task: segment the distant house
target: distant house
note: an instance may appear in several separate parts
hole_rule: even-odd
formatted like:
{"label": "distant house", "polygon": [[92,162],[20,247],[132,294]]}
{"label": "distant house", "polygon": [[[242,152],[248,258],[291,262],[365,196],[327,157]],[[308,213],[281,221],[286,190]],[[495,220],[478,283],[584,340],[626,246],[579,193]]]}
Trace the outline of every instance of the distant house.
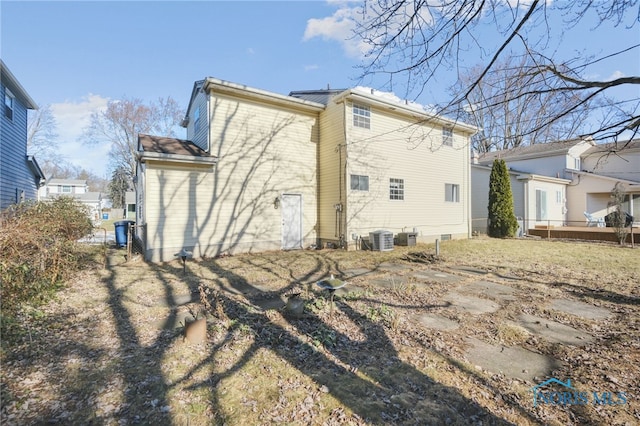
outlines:
{"label": "distant house", "polygon": [[486,153],[472,159],[473,205],[473,228],[479,232],[486,232],[489,174],[494,158],[504,158],[510,171],[515,211],[521,222],[524,232],[538,225],[569,226],[587,225],[584,211],[597,217],[603,217],[610,212],[608,205],[611,199],[611,192],[617,182],[623,183],[629,197],[624,209],[638,220],[640,213],[640,141],[620,142],[615,145],[597,144],[589,139],[574,139],[563,141],[545,143]]}
{"label": "distant house", "polygon": [[38,188],[44,184],[45,177],[35,158],[27,154],[27,111],[37,109],[37,105],[4,63],[0,59],[0,72],[1,76],[0,93],[3,102],[0,120],[0,211],[12,205],[27,200],[36,200]]}
{"label": "distant house", "polygon": [[88,191],[88,185],[86,180],[51,178],[46,183],[39,191],[39,198],[44,201],[61,196],[68,196],[74,198],[89,208],[89,214],[91,219],[95,221],[100,219],[103,206],[103,195],[99,192],[92,192]]}
{"label": "distant house", "polygon": [[364,88],[291,92],[286,96],[213,78],[195,82],[184,123],[187,130],[187,141],[142,134],[139,139],[137,183],[137,218],[147,260],[170,260],[182,247],[193,251],[196,256],[214,256],[225,253],[274,249],[298,249],[311,246],[341,246],[354,249],[372,231],[385,230],[394,234],[414,231],[419,242],[439,238],[468,238],[470,234],[469,163],[465,148],[476,128],[435,115],[419,106],[399,99],[391,94]]}

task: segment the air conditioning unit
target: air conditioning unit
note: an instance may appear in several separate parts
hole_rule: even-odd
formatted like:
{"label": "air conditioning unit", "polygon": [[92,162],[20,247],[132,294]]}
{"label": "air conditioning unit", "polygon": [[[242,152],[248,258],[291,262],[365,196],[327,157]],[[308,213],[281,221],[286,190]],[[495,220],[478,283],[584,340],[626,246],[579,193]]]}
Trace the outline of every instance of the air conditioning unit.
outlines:
{"label": "air conditioning unit", "polygon": [[393,233],[389,231],[382,230],[378,230],[373,232],[369,233],[371,249],[375,251],[389,251],[393,250]]}

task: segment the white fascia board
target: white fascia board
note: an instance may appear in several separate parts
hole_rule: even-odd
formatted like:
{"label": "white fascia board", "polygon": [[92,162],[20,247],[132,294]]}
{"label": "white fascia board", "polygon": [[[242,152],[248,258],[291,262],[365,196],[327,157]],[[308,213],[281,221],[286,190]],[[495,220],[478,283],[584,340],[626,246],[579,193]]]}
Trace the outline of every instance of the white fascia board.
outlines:
{"label": "white fascia board", "polygon": [[340,103],[347,99],[358,100],[362,100],[369,104],[385,109],[392,110],[405,115],[409,115],[415,119],[424,120],[425,122],[438,124],[451,127],[459,131],[472,135],[478,132],[480,128],[465,123],[430,113],[422,109],[419,109],[398,103],[386,101],[380,97],[375,95],[368,95],[360,91],[356,91],[349,89],[336,96],[333,100],[336,103]]}
{"label": "white fascia board", "polygon": [[217,157],[204,157],[184,155],[175,154],[171,154],[151,152],[139,152],[138,157],[139,161],[144,162],[150,160],[170,162],[181,163],[186,163],[202,165],[215,165],[217,162]]}
{"label": "white fascia board", "polygon": [[284,106],[290,108],[302,109],[314,113],[322,112],[325,108],[325,105],[289,96],[287,96],[267,91],[210,77],[206,79],[203,87],[206,93],[210,93],[211,91],[236,97],[242,97]]}

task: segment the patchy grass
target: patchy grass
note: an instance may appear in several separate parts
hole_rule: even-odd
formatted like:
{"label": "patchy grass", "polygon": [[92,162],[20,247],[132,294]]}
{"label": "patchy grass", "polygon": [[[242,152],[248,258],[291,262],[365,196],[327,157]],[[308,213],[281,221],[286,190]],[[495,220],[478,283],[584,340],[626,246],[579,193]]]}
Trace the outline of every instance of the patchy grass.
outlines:
{"label": "patchy grass", "polygon": [[[441,259],[433,258],[433,246],[397,247],[391,252],[298,251],[261,253],[187,262],[187,275],[178,261],[155,265],[140,262],[124,263],[123,251],[110,251],[108,267],[81,272],[51,303],[25,314],[21,341],[2,352],[2,424],[36,424],[46,422],[112,424],[124,423],[193,425],[296,424],[631,424],[639,422],[640,302],[638,250],[604,244],[532,240],[479,239],[441,242]],[[532,406],[531,383],[480,370],[465,360],[466,337],[473,337],[495,344],[518,345],[563,361],[554,377],[572,378],[581,391],[627,391],[628,404],[615,406]],[[453,287],[480,279],[493,281],[516,288],[519,300],[502,304],[497,313],[478,315],[448,309],[442,298]],[[581,348],[545,343],[512,322],[522,312],[549,318],[592,333],[596,341]],[[547,311],[543,305],[552,297],[575,299],[610,309],[615,315],[607,320],[593,320]],[[374,272],[349,279],[352,292],[336,298],[332,313],[327,295],[311,284],[322,277],[365,268]],[[205,307],[208,320],[207,344],[190,345],[181,337],[184,318]],[[423,327],[416,318],[423,313],[437,313],[460,323],[459,329],[444,332]],[[426,269],[457,274],[463,279],[457,284],[417,281],[412,274]],[[280,307],[290,293],[299,293],[306,307],[302,318],[293,317]],[[490,272],[480,278],[460,268],[467,267]],[[403,265],[400,269],[389,272],[389,265]]]}

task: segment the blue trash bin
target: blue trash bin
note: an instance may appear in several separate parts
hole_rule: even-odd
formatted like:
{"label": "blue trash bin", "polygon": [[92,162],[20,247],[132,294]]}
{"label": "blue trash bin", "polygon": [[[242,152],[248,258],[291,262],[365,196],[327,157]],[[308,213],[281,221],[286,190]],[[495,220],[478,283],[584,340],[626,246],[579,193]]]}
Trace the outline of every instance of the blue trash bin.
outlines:
{"label": "blue trash bin", "polygon": [[128,238],[129,227],[136,222],[126,220],[124,221],[119,221],[114,223],[115,229],[116,243],[117,247],[123,248],[127,246]]}

